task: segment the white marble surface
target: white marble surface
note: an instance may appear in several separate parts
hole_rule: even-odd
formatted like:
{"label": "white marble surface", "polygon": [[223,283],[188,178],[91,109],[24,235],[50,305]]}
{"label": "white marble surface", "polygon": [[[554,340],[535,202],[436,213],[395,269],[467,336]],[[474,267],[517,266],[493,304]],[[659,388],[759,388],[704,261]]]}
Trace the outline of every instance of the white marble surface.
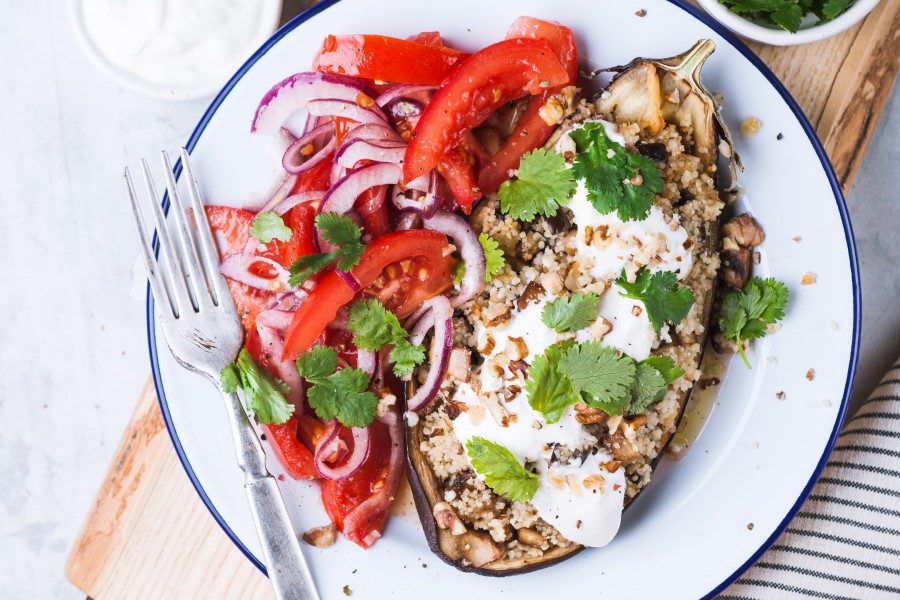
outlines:
{"label": "white marble surface", "polygon": [[[0,267],[0,361],[5,375],[0,380],[0,521],[0,598],[84,598],[62,575],[66,557],[99,486],[148,373],[143,302],[143,282],[120,177],[122,168],[163,148],[175,150],[186,140],[207,102],[175,103],[146,99],[118,87],[95,69],[77,46],[61,2],[48,0],[4,1],[0,25]],[[862,362],[856,397],[863,397],[900,350],[900,313],[895,300],[900,289],[900,235],[896,197],[900,184],[900,95],[894,93],[849,199],[860,247],[865,303]]]}

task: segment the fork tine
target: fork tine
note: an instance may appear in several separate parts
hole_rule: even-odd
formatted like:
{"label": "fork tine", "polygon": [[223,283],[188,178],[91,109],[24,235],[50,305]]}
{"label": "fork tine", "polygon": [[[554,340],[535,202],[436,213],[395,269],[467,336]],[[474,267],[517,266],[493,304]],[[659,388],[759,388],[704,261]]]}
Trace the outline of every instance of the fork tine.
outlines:
{"label": "fork tine", "polygon": [[169,286],[169,290],[174,293],[173,304],[176,317],[180,317],[181,313],[195,306],[189,293],[184,272],[178,251],[170,235],[165,215],[151,175],[146,160],[142,159],[141,163],[146,189],[151,198],[151,203],[161,250],[165,255]]}
{"label": "fork tine", "polygon": [[185,211],[167,152],[161,151],[161,161],[165,171],[166,181],[170,202],[174,213],[177,235],[181,243],[182,257],[187,266],[190,281],[189,286],[196,308],[211,303],[211,293],[206,279],[203,273],[194,240],[189,230]]}
{"label": "fork tine", "polygon": [[136,229],[143,258],[153,296],[156,300],[158,306],[168,305],[173,314],[177,317],[178,313],[177,306],[174,305],[160,276],[158,263],[152,248],[151,240],[147,232],[141,209],[138,203],[133,183],[129,170],[126,167],[123,174],[128,194],[134,224]]}
{"label": "fork tine", "polygon": [[183,172],[187,179],[190,203],[199,234],[198,239],[207,278],[213,297],[213,302],[218,306],[221,298],[227,297],[229,293],[225,282],[219,270],[219,260],[218,251],[210,227],[203,204],[197,179],[193,169],[189,153],[185,148],[181,148],[181,163],[183,167]]}

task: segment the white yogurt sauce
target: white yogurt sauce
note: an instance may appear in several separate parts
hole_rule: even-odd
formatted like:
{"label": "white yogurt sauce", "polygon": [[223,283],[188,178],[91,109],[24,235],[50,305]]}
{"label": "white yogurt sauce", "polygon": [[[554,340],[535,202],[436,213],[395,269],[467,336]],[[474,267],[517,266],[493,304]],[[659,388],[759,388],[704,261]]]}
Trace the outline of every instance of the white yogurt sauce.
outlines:
{"label": "white yogurt sauce", "polygon": [[[485,407],[484,397],[501,389],[505,380],[516,379],[507,366],[499,377],[480,366],[473,375],[480,385],[480,396],[469,383],[459,384],[453,398],[475,409],[461,412],[453,422],[454,433],[463,445],[472,437],[479,436],[504,446],[523,464],[532,464],[539,477],[539,488],[531,502],[540,516],[569,540],[588,546],[604,546],[613,538],[619,528],[625,493],[624,468],[611,473],[601,467],[613,458],[603,450],[565,464],[551,461],[555,442],[574,450],[593,447],[597,442],[575,418],[573,406],[567,407],[558,423],[550,424],[528,404],[528,394],[524,389],[509,402],[499,401],[501,417]],[[576,240],[577,259],[582,269],[598,281],[615,281],[623,269],[632,269],[639,263],[651,271],[668,270],[683,280],[691,270],[692,260],[687,233],[674,217],[667,221],[662,209],[654,206],[645,220],[622,222],[615,214],[601,215],[589,201],[584,183],[579,180],[577,191],[568,204],[578,230]],[[658,338],[641,302],[621,296],[619,287],[613,283],[601,297],[598,314],[610,322],[612,329],[602,337],[602,345],[616,347],[636,360],[647,358]],[[511,338],[522,338],[529,349],[523,361],[529,364],[558,340],[558,334],[541,321],[541,312],[555,296],[547,295],[538,302],[532,302],[522,310],[514,310],[506,324],[488,329],[478,323],[475,332],[481,348],[489,334],[495,343],[488,356],[496,356],[505,352]],[[584,238],[587,227],[604,232],[609,239],[602,243],[587,243]],[[624,145],[625,141],[610,122],[601,121],[610,139]],[[589,330],[576,331],[575,340],[582,341],[592,339]],[[556,149],[573,142],[564,135]]]}
{"label": "white yogurt sauce", "polygon": [[231,73],[238,62],[244,59],[255,46],[260,33],[263,10],[259,3],[242,0],[82,0],[82,12],[87,34],[103,55],[118,67],[148,81],[165,85],[189,85]]}

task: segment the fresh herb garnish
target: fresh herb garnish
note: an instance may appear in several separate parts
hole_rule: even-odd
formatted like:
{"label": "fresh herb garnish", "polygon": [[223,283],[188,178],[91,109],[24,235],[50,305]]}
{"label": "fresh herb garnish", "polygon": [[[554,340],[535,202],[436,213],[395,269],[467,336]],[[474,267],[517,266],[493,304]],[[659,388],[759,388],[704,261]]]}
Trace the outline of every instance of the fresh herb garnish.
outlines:
{"label": "fresh herb garnish", "polygon": [[690,310],[694,302],[694,295],[691,289],[679,285],[675,274],[669,271],[659,271],[651,273],[646,267],[641,267],[638,271],[634,283],[629,283],[624,270],[616,282],[624,291],[619,294],[625,297],[639,300],[643,303],[651,324],[656,332],[659,332],[663,324],[667,322],[676,325],[681,322]]}
{"label": "fresh herb garnish", "polygon": [[588,193],[588,199],[601,214],[615,212],[622,221],[645,219],[651,209],[655,195],[662,191],[664,183],[659,169],[651,159],[638,153],[626,151],[623,146],[609,139],[602,122],[586,122],[582,128],[571,131],[569,135],[575,141],[578,152],[574,162],[573,172],[577,178],[584,180]]}
{"label": "fresh herb garnish", "polygon": [[539,486],[539,480],[537,475],[525,469],[508,449],[484,438],[475,436],[466,442],[466,449],[472,465],[476,472],[483,476],[487,485],[498,494],[516,502],[528,502],[533,498]]}
{"label": "fresh herb garnish", "polygon": [[528,401],[532,408],[542,414],[547,422],[552,424],[558,422],[567,407],[579,401],[580,397],[575,392],[571,380],[558,370],[558,365],[562,358],[564,349],[564,345],[551,345],[542,354],[535,357],[530,365],[525,385],[525,389],[528,395]]}
{"label": "fresh herb garnish", "polygon": [[501,211],[517,220],[532,221],[537,215],[554,216],[560,207],[565,205],[576,189],[576,181],[563,156],[555,152],[538,148],[522,156],[516,177],[503,183],[498,191]]}
{"label": "fresh herb garnish", "polygon": [[571,381],[574,389],[588,405],[598,408],[610,415],[624,414],[631,400],[631,389],[634,384],[636,368],[632,359],[615,348],[602,346],[596,340],[573,345],[565,350],[558,366],[558,370]]}
{"label": "fresh herb garnish", "polygon": [[[480,233],[478,239],[484,252],[486,264],[485,278],[485,282],[490,282],[494,276],[500,272],[505,264],[504,252],[499,246],[498,242],[488,235],[484,233]],[[459,261],[456,267],[455,280],[457,284],[461,283],[465,272],[465,265],[463,261]]]}
{"label": "fresh herb garnish", "polygon": [[284,242],[288,242],[292,236],[292,230],[284,224],[283,218],[273,211],[266,211],[258,214],[251,222],[249,228],[249,234],[258,240],[263,243],[268,243],[275,239]]}
{"label": "fresh herb garnish", "polygon": [[393,371],[398,377],[411,374],[416,365],[425,361],[425,351],[422,345],[413,345],[409,342],[407,333],[395,315],[389,311],[377,300],[373,298],[356,302],[350,307],[347,322],[347,329],[354,334],[353,343],[359,348],[376,351],[388,345],[393,345],[389,358],[394,364]]}
{"label": "fresh herb garnish", "polygon": [[302,257],[291,265],[290,270],[291,275],[288,280],[289,285],[296,288],[313,275],[327,267],[337,259],[337,268],[344,271],[350,270],[357,265],[366,246],[361,241],[361,230],[348,216],[337,213],[329,212],[317,215],[315,219],[315,225],[325,240],[340,247],[336,250],[325,253],[313,254]]}
{"label": "fresh herb garnish", "polygon": [[308,402],[318,416],[325,420],[337,419],[340,423],[348,427],[365,427],[374,421],[378,399],[372,392],[368,391],[369,377],[365,372],[354,368],[347,368],[336,370],[338,365],[336,349],[328,346],[315,346],[300,356],[296,362],[299,374],[311,384],[307,392]]}
{"label": "fresh herb garnish", "polygon": [[246,409],[253,412],[259,422],[267,425],[284,423],[292,416],[295,407],[285,399],[290,390],[286,384],[260,368],[245,349],[241,349],[236,361],[223,368],[220,374],[220,385],[225,393],[235,393],[238,388],[243,391]]}
{"label": "fresh herb garnish", "polygon": [[754,276],[741,291],[733,290],[726,295],[722,302],[719,318],[719,326],[725,338],[735,343],[747,367],[752,369],[743,347],[743,341],[763,337],[767,334],[767,326],[776,323],[784,317],[786,304],[788,299],[788,290],[783,283],[770,278],[764,280]]}
{"label": "fresh herb garnish", "polygon": [[545,305],[541,317],[544,324],[559,332],[570,332],[585,328],[593,322],[597,317],[600,300],[599,295],[589,292],[579,292],[560,297]]}
{"label": "fresh herb garnish", "polygon": [[854,0],[719,0],[722,4],[726,6],[733,12],[777,25],[791,33],[796,33],[805,14],[814,13],[822,23],[833,20],[845,12]]}
{"label": "fresh herb garnish", "polygon": [[665,394],[668,385],[684,374],[683,370],[676,366],[672,358],[665,356],[651,356],[636,364],[635,384],[632,390],[631,405],[628,412],[633,415],[642,413],[648,407],[662,398]]}

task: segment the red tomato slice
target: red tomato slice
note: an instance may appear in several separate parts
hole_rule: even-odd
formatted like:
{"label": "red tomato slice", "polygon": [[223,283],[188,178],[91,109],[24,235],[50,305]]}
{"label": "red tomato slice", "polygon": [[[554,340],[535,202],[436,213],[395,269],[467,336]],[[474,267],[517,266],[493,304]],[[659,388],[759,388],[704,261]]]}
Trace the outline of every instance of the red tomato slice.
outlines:
{"label": "red tomato slice", "polygon": [[384,510],[373,511],[358,520],[361,524],[351,530],[345,529],[345,519],[387,484],[390,466],[391,440],[387,426],[375,420],[369,427],[370,437],[370,448],[369,455],[359,469],[348,478],[335,481],[323,480],[321,488],[323,505],[329,517],[347,538],[364,548],[368,548],[374,540],[369,536],[373,531],[380,534],[386,514]]}
{"label": "red tomato slice", "polygon": [[441,36],[439,32],[434,31],[432,32],[422,32],[405,38],[409,41],[414,42],[435,48],[443,48],[444,44]]}
{"label": "red tomato slice", "polygon": [[329,179],[334,157],[333,152],[302,176],[300,176],[292,189],[290,194],[295,194],[306,191],[327,191],[329,184]]}
{"label": "red tomato slice", "polygon": [[467,54],[454,49],[379,35],[328,35],[313,62],[313,68],[318,71],[353,76],[386,82],[438,85],[460,63],[467,58]]}
{"label": "red tomato slice", "polygon": [[482,49],[460,65],[442,84],[422,113],[406,151],[403,166],[403,182],[407,183],[433,169],[447,149],[456,145],[465,133],[481,123],[502,104],[529,94],[536,95],[549,88],[567,83],[569,76],[545,40],[516,38],[502,41]]}
{"label": "red tomato slice", "polygon": [[276,259],[284,268],[289,268],[293,262],[304,256],[314,253],[315,249],[313,242],[314,221],[317,214],[317,206],[310,203],[304,203],[296,206],[283,215],[284,224],[292,230],[292,236],[288,242],[282,242],[274,239],[269,245],[272,252],[277,255]]}
{"label": "red tomato slice", "polygon": [[[449,241],[443,234],[425,230],[411,230],[391,233],[377,238],[369,244],[352,274],[364,289],[373,286],[372,292],[377,295],[379,290],[389,290],[384,299],[388,308],[396,311],[400,317],[409,315],[426,299],[447,288],[451,282],[449,257],[444,255]],[[293,360],[306,351],[335,317],[340,307],[350,302],[356,294],[335,271],[329,271],[319,281],[297,310],[285,333],[284,359]],[[409,260],[408,265],[396,264]],[[387,285],[396,281],[398,285]]]}
{"label": "red tomato slice", "polygon": [[286,423],[279,425],[261,425],[264,431],[275,456],[284,467],[288,474],[294,479],[317,479],[319,476],[315,466],[313,454],[298,438],[298,420],[292,416]]}
{"label": "red tomato slice", "polygon": [[364,232],[374,237],[383,235],[391,231],[388,210],[385,197],[386,191],[385,186],[376,186],[365,191],[358,197],[354,205],[357,212],[361,218]]}
{"label": "red tomato slice", "polygon": [[[510,177],[509,172],[518,168],[522,155],[542,145],[556,126],[547,125],[539,114],[539,110],[547,101],[551,95],[560,91],[558,87],[545,91],[529,100],[528,106],[518,120],[514,131],[501,148],[484,167],[479,174],[478,186],[483,193],[493,192]],[[577,48],[570,29],[559,24],[527,17],[521,17],[513,23],[507,34],[507,38],[528,38],[543,39],[547,41],[566,70],[569,79],[564,85],[568,85],[574,82],[577,76],[578,62]]]}

